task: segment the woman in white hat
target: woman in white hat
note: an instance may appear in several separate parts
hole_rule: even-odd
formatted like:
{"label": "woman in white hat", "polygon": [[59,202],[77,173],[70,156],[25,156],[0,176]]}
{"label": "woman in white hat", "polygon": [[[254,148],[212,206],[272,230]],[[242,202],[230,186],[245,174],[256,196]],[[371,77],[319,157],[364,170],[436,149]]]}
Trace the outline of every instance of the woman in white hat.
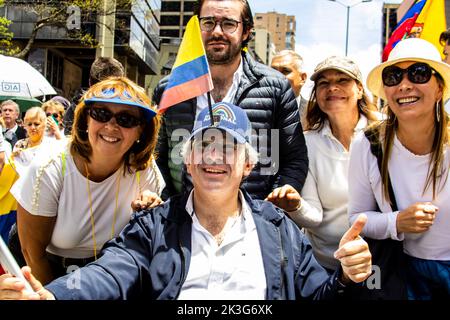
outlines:
{"label": "woman in white hat", "polygon": [[361,213],[367,213],[368,221],[363,231],[364,236],[374,239],[391,239],[397,243],[403,242],[403,250],[406,255],[405,265],[406,269],[399,272],[406,274],[407,293],[409,299],[430,299],[442,294],[450,296],[450,189],[449,168],[450,164],[448,116],[444,109],[444,103],[450,96],[450,66],[441,62],[439,51],[430,43],[421,39],[412,38],[401,41],[392,51],[387,62],[380,64],[371,71],[367,80],[368,88],[377,96],[381,97],[387,105],[387,119],[373,128],[375,141],[380,143],[382,154],[379,165],[377,159],[371,151],[371,144],[366,135],[360,135],[353,143],[351,152],[349,178],[349,213],[351,222]]}
{"label": "woman in white hat", "polygon": [[164,187],[164,182],[154,160],[154,153],[160,122],[159,117],[152,108],[150,100],[143,89],[126,78],[111,78],[93,85],[84,95],[76,109],[72,137],[64,151],[45,159],[33,162],[29,170],[13,187],[11,192],[19,204],[17,212],[17,225],[23,252],[27,263],[41,282],[46,283],[99,258],[98,254],[104,243],[116,236],[128,222],[133,212],[131,205],[134,201],[134,209],[160,203],[159,195]]}

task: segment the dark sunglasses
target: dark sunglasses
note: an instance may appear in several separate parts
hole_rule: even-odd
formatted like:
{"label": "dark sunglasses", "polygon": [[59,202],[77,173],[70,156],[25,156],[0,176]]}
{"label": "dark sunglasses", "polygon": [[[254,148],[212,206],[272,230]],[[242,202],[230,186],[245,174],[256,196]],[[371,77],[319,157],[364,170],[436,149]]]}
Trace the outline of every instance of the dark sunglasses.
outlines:
{"label": "dark sunglasses", "polygon": [[47,117],[52,116],[56,118],[60,115],[57,113],[46,113],[46,115]]}
{"label": "dark sunglasses", "polygon": [[142,120],[126,112],[122,112],[114,113],[107,109],[103,108],[90,108],[89,113],[90,117],[96,121],[103,123],[107,123],[114,117],[118,125],[125,128],[132,128],[138,126],[142,123]]}
{"label": "dark sunglasses", "polygon": [[424,63],[414,63],[405,69],[395,66],[389,66],[383,69],[382,74],[383,85],[390,87],[395,86],[401,83],[403,79],[404,73],[406,73],[409,81],[416,84],[422,84],[427,83],[435,72],[428,64]]}

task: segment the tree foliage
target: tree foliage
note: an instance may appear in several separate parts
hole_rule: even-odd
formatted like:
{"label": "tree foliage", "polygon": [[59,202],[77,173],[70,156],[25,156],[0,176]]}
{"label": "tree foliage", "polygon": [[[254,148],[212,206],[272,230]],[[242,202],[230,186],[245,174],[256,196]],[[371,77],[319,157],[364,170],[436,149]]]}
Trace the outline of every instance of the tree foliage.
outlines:
{"label": "tree foliage", "polygon": [[[24,47],[18,48],[14,48],[11,42],[13,34],[7,29],[11,22],[5,18],[0,18],[0,49],[4,46],[9,54],[23,59],[31,49],[34,42],[39,31],[45,27],[55,27],[65,29],[69,38],[79,41],[83,45],[90,47],[96,47],[98,44],[92,33],[86,25],[90,24],[95,26],[103,24],[97,17],[100,16],[115,16],[118,10],[129,9],[132,3],[132,0],[116,0],[114,5],[114,1],[106,0],[44,0],[34,1],[0,0],[7,6],[13,6],[27,12],[27,14],[35,17],[35,22],[30,36]],[[81,24],[80,28],[74,29],[70,27],[70,20],[74,18],[73,7],[79,8],[77,15]],[[112,29],[108,24],[104,24],[107,28]]]}

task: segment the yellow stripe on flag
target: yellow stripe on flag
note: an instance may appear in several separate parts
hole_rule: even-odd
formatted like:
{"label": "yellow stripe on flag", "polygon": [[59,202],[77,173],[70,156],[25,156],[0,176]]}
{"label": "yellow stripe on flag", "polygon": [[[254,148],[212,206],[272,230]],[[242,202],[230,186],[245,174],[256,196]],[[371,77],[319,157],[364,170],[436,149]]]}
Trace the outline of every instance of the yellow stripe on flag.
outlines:
{"label": "yellow stripe on flag", "polygon": [[206,54],[203,45],[200,28],[198,17],[195,14],[189,21],[186,27],[185,33],[181,42],[176,60],[173,66],[173,69],[181,65],[194,60]]}
{"label": "yellow stripe on flag", "polygon": [[442,58],[444,58],[443,53],[443,46],[439,42],[440,34],[446,30],[446,24],[445,11],[444,0],[427,0],[427,2],[422,10],[415,23],[415,27],[423,28],[419,38],[426,40],[435,45],[441,54]]}

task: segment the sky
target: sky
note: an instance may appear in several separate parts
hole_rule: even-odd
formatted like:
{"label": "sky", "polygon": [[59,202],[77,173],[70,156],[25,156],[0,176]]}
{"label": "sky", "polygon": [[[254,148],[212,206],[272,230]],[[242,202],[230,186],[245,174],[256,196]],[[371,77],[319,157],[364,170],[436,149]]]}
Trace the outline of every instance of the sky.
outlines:
{"label": "sky", "polygon": [[[382,6],[384,2],[395,3],[401,3],[401,0],[373,0],[364,4],[359,0],[340,0],[341,4],[327,0],[249,0],[253,14],[273,11],[296,16],[297,29],[296,34],[296,51],[304,58],[304,69],[310,76],[318,63],[330,55],[345,55],[346,24],[347,14],[347,9],[345,5],[354,6],[350,8],[349,25],[348,56],[357,62],[365,79],[370,70],[381,62],[381,36]],[[313,84],[308,80],[302,91],[302,95],[308,97]]]}

